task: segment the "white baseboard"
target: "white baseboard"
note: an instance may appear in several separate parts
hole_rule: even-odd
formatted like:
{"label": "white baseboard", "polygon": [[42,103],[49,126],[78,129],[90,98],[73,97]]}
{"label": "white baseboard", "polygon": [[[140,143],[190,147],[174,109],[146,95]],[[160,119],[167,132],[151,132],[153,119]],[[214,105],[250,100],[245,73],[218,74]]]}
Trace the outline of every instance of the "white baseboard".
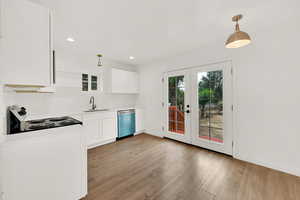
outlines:
{"label": "white baseboard", "polygon": [[145,130],[145,133],[151,135],[158,137],[163,138],[163,133],[162,135],[161,131],[157,131],[156,129],[151,129],[153,130]]}
{"label": "white baseboard", "polygon": [[136,131],[138,132],[134,133],[134,135],[138,135],[146,132],[144,131],[146,130],[139,130],[141,131]]}
{"label": "white baseboard", "polygon": [[112,143],[116,141],[115,137],[114,139],[111,139],[99,142],[95,143],[92,144],[88,146],[88,149],[90,149],[101,146],[107,144]]}
{"label": "white baseboard", "polygon": [[269,162],[263,161],[256,159],[249,159],[245,158],[242,156],[238,156],[233,158],[240,160],[254,164],[258,165],[272,169],[286,173],[300,177],[300,170],[299,168],[291,167],[286,167],[276,165]]}

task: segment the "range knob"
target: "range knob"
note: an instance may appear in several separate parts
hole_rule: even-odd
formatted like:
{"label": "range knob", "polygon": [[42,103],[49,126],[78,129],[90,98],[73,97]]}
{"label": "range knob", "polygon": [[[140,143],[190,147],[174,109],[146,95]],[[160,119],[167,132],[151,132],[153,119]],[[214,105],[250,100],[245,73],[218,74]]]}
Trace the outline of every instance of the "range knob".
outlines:
{"label": "range knob", "polygon": [[22,116],[27,114],[26,109],[27,108],[21,107],[20,111],[17,113]]}

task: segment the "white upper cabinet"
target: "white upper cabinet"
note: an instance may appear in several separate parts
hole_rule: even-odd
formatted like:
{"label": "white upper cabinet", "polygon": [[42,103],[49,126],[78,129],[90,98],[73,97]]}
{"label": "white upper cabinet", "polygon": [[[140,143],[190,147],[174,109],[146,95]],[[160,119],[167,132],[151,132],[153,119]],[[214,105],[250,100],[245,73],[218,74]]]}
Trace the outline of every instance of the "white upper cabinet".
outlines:
{"label": "white upper cabinet", "polygon": [[103,79],[104,81],[103,86],[104,92],[110,93],[123,94],[135,94],[139,93],[139,77],[137,72],[135,72],[119,69],[108,67],[104,67],[103,73],[104,71]]}
{"label": "white upper cabinet", "polygon": [[2,0],[1,9],[0,37],[1,53],[1,65],[0,69],[1,75],[1,80],[3,84],[22,85],[28,85],[47,86],[51,85],[52,76],[51,35],[51,18],[49,9],[25,0]]}

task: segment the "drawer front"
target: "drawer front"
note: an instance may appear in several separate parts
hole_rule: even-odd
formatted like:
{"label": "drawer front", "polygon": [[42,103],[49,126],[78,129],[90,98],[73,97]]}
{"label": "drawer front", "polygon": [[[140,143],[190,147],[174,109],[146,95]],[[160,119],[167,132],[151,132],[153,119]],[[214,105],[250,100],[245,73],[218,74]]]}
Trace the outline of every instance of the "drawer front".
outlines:
{"label": "drawer front", "polygon": [[111,118],[115,118],[116,120],[116,114],[117,116],[116,112],[108,112],[105,111],[101,112],[96,112],[84,113],[83,117],[85,121],[86,120],[100,119]]}

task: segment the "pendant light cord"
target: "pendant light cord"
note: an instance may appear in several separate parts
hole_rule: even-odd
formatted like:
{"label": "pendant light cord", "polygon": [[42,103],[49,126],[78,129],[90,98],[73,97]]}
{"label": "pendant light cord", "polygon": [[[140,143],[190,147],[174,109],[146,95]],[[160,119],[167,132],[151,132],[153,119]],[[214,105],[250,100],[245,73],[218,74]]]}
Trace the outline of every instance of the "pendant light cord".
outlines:
{"label": "pendant light cord", "polygon": [[235,30],[236,32],[240,31],[238,20],[237,19],[236,24]]}

